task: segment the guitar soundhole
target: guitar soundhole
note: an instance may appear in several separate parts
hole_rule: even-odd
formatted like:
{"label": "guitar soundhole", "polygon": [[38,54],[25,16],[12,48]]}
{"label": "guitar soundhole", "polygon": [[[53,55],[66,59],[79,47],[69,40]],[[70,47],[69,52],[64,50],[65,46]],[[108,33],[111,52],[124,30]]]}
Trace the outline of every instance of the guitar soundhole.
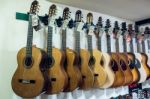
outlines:
{"label": "guitar soundhole", "polygon": [[52,57],[48,57],[47,60],[47,64],[49,69],[54,63],[54,59]]}
{"label": "guitar soundhole", "polygon": [[28,69],[32,64],[32,61],[33,63],[32,57],[26,57],[24,63],[25,61],[25,65]]}
{"label": "guitar soundhole", "polygon": [[123,71],[125,71],[127,68],[125,62],[122,60],[120,60],[120,64]]}
{"label": "guitar soundhole", "polygon": [[87,78],[85,77],[87,76],[82,76],[83,79]]}
{"label": "guitar soundhole", "polygon": [[104,66],[104,61],[103,58],[100,62],[101,66]]}
{"label": "guitar soundhole", "polygon": [[89,62],[90,67],[91,66],[95,64],[95,58],[92,56],[91,55]]}
{"label": "guitar soundhole", "polygon": [[98,74],[94,74],[95,77],[100,76]]}
{"label": "guitar soundhole", "polygon": [[111,62],[112,70],[114,71],[118,71],[118,67],[117,63],[113,60]]}
{"label": "guitar soundhole", "polygon": [[130,68],[130,69],[134,69],[135,64],[134,61],[130,60],[128,60],[128,64]]}
{"label": "guitar soundhole", "polygon": [[56,81],[56,78],[51,78],[51,81]]}

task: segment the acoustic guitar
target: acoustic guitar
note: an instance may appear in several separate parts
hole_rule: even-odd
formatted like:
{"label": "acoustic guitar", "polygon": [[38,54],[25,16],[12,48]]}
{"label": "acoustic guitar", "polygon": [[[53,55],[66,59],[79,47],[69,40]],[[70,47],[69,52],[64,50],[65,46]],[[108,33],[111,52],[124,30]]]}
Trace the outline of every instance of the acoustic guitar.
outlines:
{"label": "acoustic guitar", "polygon": [[114,33],[116,41],[116,45],[115,43],[116,47],[116,50],[119,56],[119,58],[121,69],[122,70],[125,77],[125,80],[123,85],[127,85],[131,84],[133,80],[133,76],[129,66],[128,63],[128,58],[126,53],[123,53],[119,52],[120,48],[119,47],[119,39],[122,33],[122,35],[123,35],[126,28],[127,27],[123,27],[122,32],[118,26],[118,22],[116,20],[115,24]]}
{"label": "acoustic guitar", "polygon": [[[87,34],[88,42],[88,50],[90,53],[90,59],[89,64],[92,68],[92,70],[94,74],[94,82],[93,87],[95,88],[99,88],[103,85],[104,85],[105,82],[107,78],[107,75],[103,67],[100,63],[102,60],[102,54],[99,50],[95,49],[93,49],[92,40],[92,36],[94,36],[93,33],[94,35],[94,31],[91,29],[90,31],[91,26],[92,28],[93,20],[92,21],[93,16],[92,13],[89,13],[87,17],[89,17],[87,21],[87,25],[88,35]],[[98,23],[97,27],[99,25]]]}
{"label": "acoustic guitar", "polygon": [[[66,46],[67,26],[68,26],[68,28],[72,29],[74,27],[74,23],[73,20],[70,20],[68,23],[68,25],[66,23],[68,22],[65,22],[66,21],[68,21],[69,17],[69,8],[65,8],[63,18],[64,16],[64,21],[64,25],[67,25],[65,26],[63,26],[66,27],[66,28],[63,28],[62,31],[62,38],[63,36],[62,41],[63,50],[64,52],[66,57],[66,61],[64,65],[66,70],[66,72],[68,76],[68,83],[64,91],[67,92],[72,91],[79,87],[80,82],[81,84],[81,80],[82,78],[81,73],[79,69],[79,66],[78,61],[79,61],[77,53],[75,53],[72,49],[66,48]],[[76,14],[78,14],[75,16],[78,16],[79,12],[77,10]],[[80,19],[76,19],[77,22]],[[79,17],[75,17],[77,18]]]}
{"label": "acoustic guitar", "polygon": [[[139,72],[137,67],[139,67],[136,65],[139,65],[135,63],[136,58],[134,52],[133,44],[133,40],[131,39],[131,35],[133,31],[132,29],[132,25],[128,25],[128,32],[126,32],[125,36],[124,34],[123,44],[124,42],[124,46],[125,48],[127,44],[126,43],[127,40],[129,42],[130,52],[127,52],[128,59],[128,63],[130,67],[133,77],[133,82],[131,83],[135,84],[133,83],[138,83],[138,80],[139,82],[141,75],[140,77],[140,72]],[[126,24],[124,24],[124,27],[126,27]]]}
{"label": "acoustic guitar", "polygon": [[56,5],[52,5],[49,10],[49,16],[48,21],[49,19],[48,25],[48,29],[47,44],[47,53],[48,57],[47,61],[49,68],[49,73],[50,85],[47,90],[46,94],[57,94],[62,91],[65,87],[67,83],[68,79],[63,66],[64,59],[64,55],[60,49],[54,48],[52,46],[53,29],[55,25],[55,18],[56,8],[57,10]]}
{"label": "acoustic guitar", "polygon": [[[29,14],[28,32],[27,39],[27,44],[25,48],[20,49],[17,55],[18,67],[13,76],[11,82],[13,91],[19,96],[26,98],[31,98],[35,97],[39,95],[46,90],[46,86],[48,86],[48,81],[47,70],[46,62],[47,56],[46,52],[34,46],[32,46],[33,34],[33,27],[36,26],[36,25],[33,26],[33,22],[32,18],[37,16],[37,12],[36,14],[39,4],[36,0],[32,2]],[[35,20],[34,21],[35,23]]]}
{"label": "acoustic guitar", "polygon": [[[135,26],[135,31],[133,32],[133,36],[132,36],[135,40],[135,41],[137,48],[137,53],[135,50],[135,54],[134,52],[136,59],[135,63],[136,61],[136,63],[140,65],[136,65],[139,67],[137,67],[140,73],[141,77],[139,81],[139,83],[141,83],[145,81],[146,81],[147,77],[147,76],[146,72],[142,63],[142,57],[140,53],[140,49],[138,39],[139,31],[136,25]],[[139,62],[140,63],[138,63],[138,62]]]}
{"label": "acoustic guitar", "polygon": [[[81,49],[80,51],[81,69],[82,79],[82,83],[80,87],[80,89],[87,90],[88,90],[93,87],[94,81],[94,74],[92,70],[91,63],[90,65],[91,60],[90,59],[90,55],[89,50]],[[93,14],[89,13],[87,15],[87,22],[92,22],[88,20],[92,20],[91,17],[92,19],[92,15]],[[87,26],[86,24],[85,26]],[[87,30],[87,27],[86,28]]]}
{"label": "acoustic guitar", "polygon": [[119,39],[118,41],[119,37],[118,34],[119,36],[119,29],[120,29],[118,25],[118,22],[116,21],[115,20],[113,32],[114,36],[116,39],[115,48],[116,46],[116,53],[111,53],[113,61],[114,60],[115,60],[115,64],[113,64],[112,69],[114,70],[116,79],[112,86],[113,87],[118,87],[123,86],[126,82],[125,83],[126,77],[125,72],[122,72],[126,70],[127,70],[127,66],[123,58],[118,55],[120,55],[119,52]]}
{"label": "acoustic guitar", "polygon": [[[145,53],[145,43],[143,38],[144,38],[144,34],[142,34],[141,33],[139,35],[137,35],[137,47],[138,47],[138,51],[139,51],[139,53],[141,53],[141,57],[142,57],[141,63],[143,66],[147,76],[147,80],[150,77],[150,68],[147,63],[148,63],[148,57],[147,54]],[[142,45],[142,48],[141,48]],[[141,49],[142,49],[142,52]],[[138,30],[138,29],[137,29]],[[138,31],[137,32],[138,32]]]}
{"label": "acoustic guitar", "polygon": [[103,57],[104,61],[103,59],[102,64],[105,64],[103,65],[105,70],[107,73],[107,79],[105,83],[101,88],[110,88],[112,86],[116,79],[115,76],[115,74],[112,68],[113,64],[113,62],[116,63],[113,59],[112,61],[111,52],[111,48],[110,33],[109,34],[110,30],[109,30],[111,26],[110,24],[110,20],[108,18],[106,21],[106,25],[104,29],[105,29],[106,36],[107,42],[106,40],[107,44],[107,53],[104,53],[103,51]]}

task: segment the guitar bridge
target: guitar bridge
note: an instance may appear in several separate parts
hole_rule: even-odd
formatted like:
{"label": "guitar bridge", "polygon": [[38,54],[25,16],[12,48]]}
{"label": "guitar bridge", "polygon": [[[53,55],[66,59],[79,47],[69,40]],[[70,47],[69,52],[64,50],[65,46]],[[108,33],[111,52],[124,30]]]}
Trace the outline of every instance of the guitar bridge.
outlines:
{"label": "guitar bridge", "polygon": [[18,79],[19,83],[28,84],[35,84],[35,80],[29,80],[19,79],[19,81]]}

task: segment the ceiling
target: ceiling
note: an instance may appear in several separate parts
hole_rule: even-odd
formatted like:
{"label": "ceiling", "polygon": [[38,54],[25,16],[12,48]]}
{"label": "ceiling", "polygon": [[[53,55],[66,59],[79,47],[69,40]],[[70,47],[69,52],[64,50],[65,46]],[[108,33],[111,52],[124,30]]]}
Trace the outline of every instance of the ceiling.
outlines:
{"label": "ceiling", "polygon": [[133,21],[137,21],[145,19],[150,18],[150,0],[47,0],[51,2],[63,4],[75,7],[78,7],[84,9],[93,11],[98,12],[105,14],[106,14],[117,17],[127,19]]}

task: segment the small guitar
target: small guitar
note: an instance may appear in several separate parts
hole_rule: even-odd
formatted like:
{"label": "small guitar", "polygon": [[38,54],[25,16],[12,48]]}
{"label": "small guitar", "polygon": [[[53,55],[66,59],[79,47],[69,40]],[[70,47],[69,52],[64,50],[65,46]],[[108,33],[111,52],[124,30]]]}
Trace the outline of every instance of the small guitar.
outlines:
{"label": "small guitar", "polygon": [[[83,49],[81,49],[80,52],[80,57],[81,63],[80,61],[81,65],[81,69],[82,79],[82,83],[80,87],[80,89],[87,90],[93,87],[94,79],[94,75],[91,67],[89,66],[92,64],[89,64],[90,58],[90,54],[87,50]],[[90,19],[91,21],[91,18],[92,14],[90,13],[88,13],[87,15],[87,19],[88,23]]]}
{"label": "small guitar", "polygon": [[103,59],[104,59],[101,64],[104,64],[103,67],[104,65],[104,68],[107,73],[107,79],[105,83],[101,88],[110,88],[112,86],[116,79],[115,76],[115,74],[112,68],[113,64],[112,65],[113,62],[116,63],[113,59],[112,61],[111,52],[111,44],[109,43],[111,43],[110,39],[109,28],[111,27],[110,22],[110,21],[108,18],[106,21],[105,31],[106,35],[107,42],[106,40],[107,44],[107,53],[104,53],[103,51]]}
{"label": "small guitar", "polygon": [[[119,58],[121,69],[122,70],[125,77],[125,80],[123,85],[127,85],[131,84],[133,80],[133,76],[129,67],[128,62],[127,54],[125,53],[119,53],[119,38],[121,34],[120,32],[122,31],[119,30],[118,23],[116,20],[115,24],[114,33],[116,40],[116,51],[118,52]],[[126,29],[126,27],[123,27],[122,32],[123,34]]]}
{"label": "small guitar", "polygon": [[116,49],[116,53],[111,53],[113,61],[114,59],[116,63],[114,65],[113,63],[112,69],[114,70],[116,79],[113,85],[111,86],[114,87],[118,87],[123,86],[126,82],[125,81],[126,79],[124,74],[126,73],[122,71],[128,70],[127,69],[127,66],[123,58],[118,55],[120,55],[119,52],[119,39],[118,41],[119,37],[116,37],[119,35],[120,34],[118,34],[119,30],[118,22],[116,21],[115,21],[113,33],[115,35],[117,35],[117,36],[115,36],[116,38],[116,45],[115,43],[116,47],[115,45]]}
{"label": "small guitar", "polygon": [[[131,35],[133,31],[132,29],[132,25],[128,25],[128,31],[124,37],[124,41],[123,39],[124,43],[124,46],[126,46],[125,38],[127,38],[128,42],[129,40],[130,46],[130,52],[127,53],[128,58],[128,62],[133,76],[133,82],[131,83],[135,84],[133,83],[138,83],[138,82],[140,79],[140,72],[139,72],[137,67],[139,67],[136,65],[139,65],[135,63],[135,56],[133,46],[133,40],[131,39]],[[126,27],[126,26],[127,25],[123,26]]]}
{"label": "small guitar", "polygon": [[[78,56],[72,49],[66,48],[66,38],[67,38],[66,36],[67,32],[66,32],[67,30],[67,26],[63,26],[66,27],[66,28],[63,28],[62,33],[63,33],[62,36],[63,37],[62,40],[63,38],[62,42],[63,50],[65,54],[66,58],[66,61],[64,65],[66,69],[66,71],[68,75],[68,83],[64,91],[67,92],[72,91],[79,87],[80,82],[81,84],[81,80],[82,78],[81,73],[79,69],[79,65],[78,63],[79,59],[78,61]],[[64,24],[62,25],[67,25],[65,21],[68,21],[69,17],[69,8],[66,8],[66,11],[64,11]],[[70,20],[68,24],[69,29],[70,28],[73,28],[74,24],[73,20]],[[78,14],[80,14],[78,10],[76,13],[77,14],[76,16],[78,16]],[[77,22],[79,19],[76,19]],[[77,18],[79,17],[75,17]],[[80,16],[81,18],[81,15]]]}
{"label": "small guitar", "polygon": [[56,5],[52,5],[49,10],[49,16],[48,29],[47,44],[47,50],[48,60],[47,58],[48,62],[49,70],[49,75],[48,73],[50,80],[50,84],[49,88],[48,88],[46,93],[49,94],[57,94],[62,91],[63,91],[64,87],[66,86],[67,82],[68,81],[67,76],[63,67],[63,64],[64,56],[60,49],[54,48],[53,49],[52,45],[53,29],[55,25],[55,18],[56,8],[57,10]]}
{"label": "small guitar", "polygon": [[29,15],[28,33],[27,39],[27,43],[26,47],[25,47],[21,49],[20,50],[17,55],[18,67],[12,78],[12,80],[11,82],[13,91],[18,95],[25,98],[31,98],[35,97],[39,95],[44,91],[46,90],[45,88],[47,87],[44,87],[49,85],[45,84],[48,82],[47,71],[46,63],[47,53],[42,50],[36,47],[32,46],[33,34],[33,22],[32,18],[37,16],[37,11],[39,3],[36,0],[32,2]]}

